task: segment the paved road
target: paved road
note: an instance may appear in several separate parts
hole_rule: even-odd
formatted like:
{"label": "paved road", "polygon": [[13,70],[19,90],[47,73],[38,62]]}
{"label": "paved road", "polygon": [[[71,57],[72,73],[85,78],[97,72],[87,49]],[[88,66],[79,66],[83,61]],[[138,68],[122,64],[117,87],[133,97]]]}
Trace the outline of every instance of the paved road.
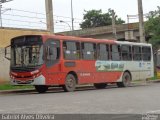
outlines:
{"label": "paved road", "polygon": [[109,113],[128,114],[141,114],[151,112],[149,113],[157,112],[155,113],[160,113],[160,83],[148,83],[150,84],[138,85],[134,85],[130,87],[126,88],[119,88],[112,86],[102,90],[97,90],[93,88],[90,88],[80,89],[74,92],[67,93],[63,92],[60,90],[54,90],[50,91],[45,94],[39,94],[35,92],[28,91],[18,92],[8,93],[2,94],[1,92],[0,99],[0,113],[35,113],[62,113],[60,114],[67,113],[74,113],[80,114],[78,113],[99,114],[104,113],[111,114]]}

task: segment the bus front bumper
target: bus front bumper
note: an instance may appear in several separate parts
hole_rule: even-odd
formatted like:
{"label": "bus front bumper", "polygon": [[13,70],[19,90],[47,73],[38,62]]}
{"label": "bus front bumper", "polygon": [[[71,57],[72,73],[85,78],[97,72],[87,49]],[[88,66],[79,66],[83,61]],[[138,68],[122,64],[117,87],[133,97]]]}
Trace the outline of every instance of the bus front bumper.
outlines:
{"label": "bus front bumper", "polygon": [[38,77],[33,79],[25,80],[26,81],[22,80],[18,80],[15,78],[16,79],[11,78],[11,84],[14,85],[45,85],[45,77],[42,75],[41,75]]}

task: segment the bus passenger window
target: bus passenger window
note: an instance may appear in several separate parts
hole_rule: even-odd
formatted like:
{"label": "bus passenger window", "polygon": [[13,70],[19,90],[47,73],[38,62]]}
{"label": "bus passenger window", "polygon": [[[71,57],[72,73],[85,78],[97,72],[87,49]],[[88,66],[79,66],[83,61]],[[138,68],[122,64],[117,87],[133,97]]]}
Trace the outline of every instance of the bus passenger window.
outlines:
{"label": "bus passenger window", "polygon": [[95,60],[96,58],[96,44],[92,43],[89,43],[85,42],[87,43],[82,43],[82,47],[81,45],[82,49],[82,58],[86,60]]}
{"label": "bus passenger window", "polygon": [[134,46],[132,47],[133,55],[133,60],[138,61],[142,60],[142,54],[141,47],[139,46]]}
{"label": "bus passenger window", "polygon": [[150,61],[151,59],[151,48],[149,47],[142,47],[142,56],[144,57],[142,57],[144,61]]}
{"label": "bus passenger window", "polygon": [[109,58],[109,45],[105,44],[99,44],[98,47],[98,59],[101,60],[108,60]]}
{"label": "bus passenger window", "polygon": [[68,60],[75,60],[80,59],[80,46],[79,42],[66,41],[64,42],[63,43],[63,48],[64,58]]}
{"label": "bus passenger window", "polygon": [[121,48],[122,56],[122,60],[126,60],[127,61],[132,60],[131,46],[126,45],[122,45]]}
{"label": "bus passenger window", "polygon": [[47,60],[55,60],[59,59],[60,49],[58,47],[54,46],[55,47],[51,46],[53,47],[48,47],[47,50]]}
{"label": "bus passenger window", "polygon": [[47,40],[45,44],[45,54],[44,55],[46,56],[44,56],[46,59],[46,66],[49,67],[50,67],[56,64],[56,62],[57,64],[60,58],[60,41],[59,40],[55,40],[51,38]]}
{"label": "bus passenger window", "polygon": [[113,61],[120,61],[121,59],[121,55],[120,53],[121,49],[120,51],[120,46],[118,45],[111,45],[111,57]]}

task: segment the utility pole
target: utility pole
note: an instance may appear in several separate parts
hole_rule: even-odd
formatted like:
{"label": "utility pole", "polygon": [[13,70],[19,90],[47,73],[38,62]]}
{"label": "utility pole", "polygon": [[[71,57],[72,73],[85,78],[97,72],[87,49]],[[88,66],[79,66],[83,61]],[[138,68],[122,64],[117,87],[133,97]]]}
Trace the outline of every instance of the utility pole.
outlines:
{"label": "utility pole", "polygon": [[51,34],[55,33],[54,32],[54,25],[53,12],[52,0],[45,0],[46,10],[46,21],[47,25],[46,23],[47,27],[47,30],[50,31]]}
{"label": "utility pole", "polygon": [[0,27],[2,27],[2,4],[0,2]]}
{"label": "utility pole", "polygon": [[112,11],[112,32],[114,36],[115,39],[117,39],[116,29],[116,25],[115,21],[116,17],[115,19],[115,13],[113,9]]}
{"label": "utility pole", "polygon": [[145,43],[146,42],[145,39],[144,24],[143,15],[143,11],[142,0],[138,0],[138,6],[139,20],[139,27],[140,41],[141,43]]}
{"label": "utility pole", "polygon": [[72,0],[71,1],[71,15],[72,27],[72,32],[74,29],[74,24],[73,21],[74,23],[73,12],[73,4]]}

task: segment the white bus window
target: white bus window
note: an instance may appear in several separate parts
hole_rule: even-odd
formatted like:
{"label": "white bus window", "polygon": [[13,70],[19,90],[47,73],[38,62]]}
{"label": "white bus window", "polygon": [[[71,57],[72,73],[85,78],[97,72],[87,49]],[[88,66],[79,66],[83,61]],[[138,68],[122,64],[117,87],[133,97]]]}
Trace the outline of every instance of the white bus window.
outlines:
{"label": "white bus window", "polygon": [[121,60],[121,56],[120,53],[121,55],[120,50],[120,46],[118,45],[111,45],[111,57],[113,61],[120,61]]}
{"label": "white bus window", "polygon": [[124,60],[128,61],[132,60],[131,46],[127,45],[122,45],[121,48],[122,56],[122,60]]}
{"label": "white bus window", "polygon": [[142,60],[142,55],[141,46],[132,46],[133,56],[133,60],[138,61]]}
{"label": "white bus window", "polygon": [[151,59],[151,48],[149,47],[142,47],[142,53],[144,62],[145,61],[150,61]]}

